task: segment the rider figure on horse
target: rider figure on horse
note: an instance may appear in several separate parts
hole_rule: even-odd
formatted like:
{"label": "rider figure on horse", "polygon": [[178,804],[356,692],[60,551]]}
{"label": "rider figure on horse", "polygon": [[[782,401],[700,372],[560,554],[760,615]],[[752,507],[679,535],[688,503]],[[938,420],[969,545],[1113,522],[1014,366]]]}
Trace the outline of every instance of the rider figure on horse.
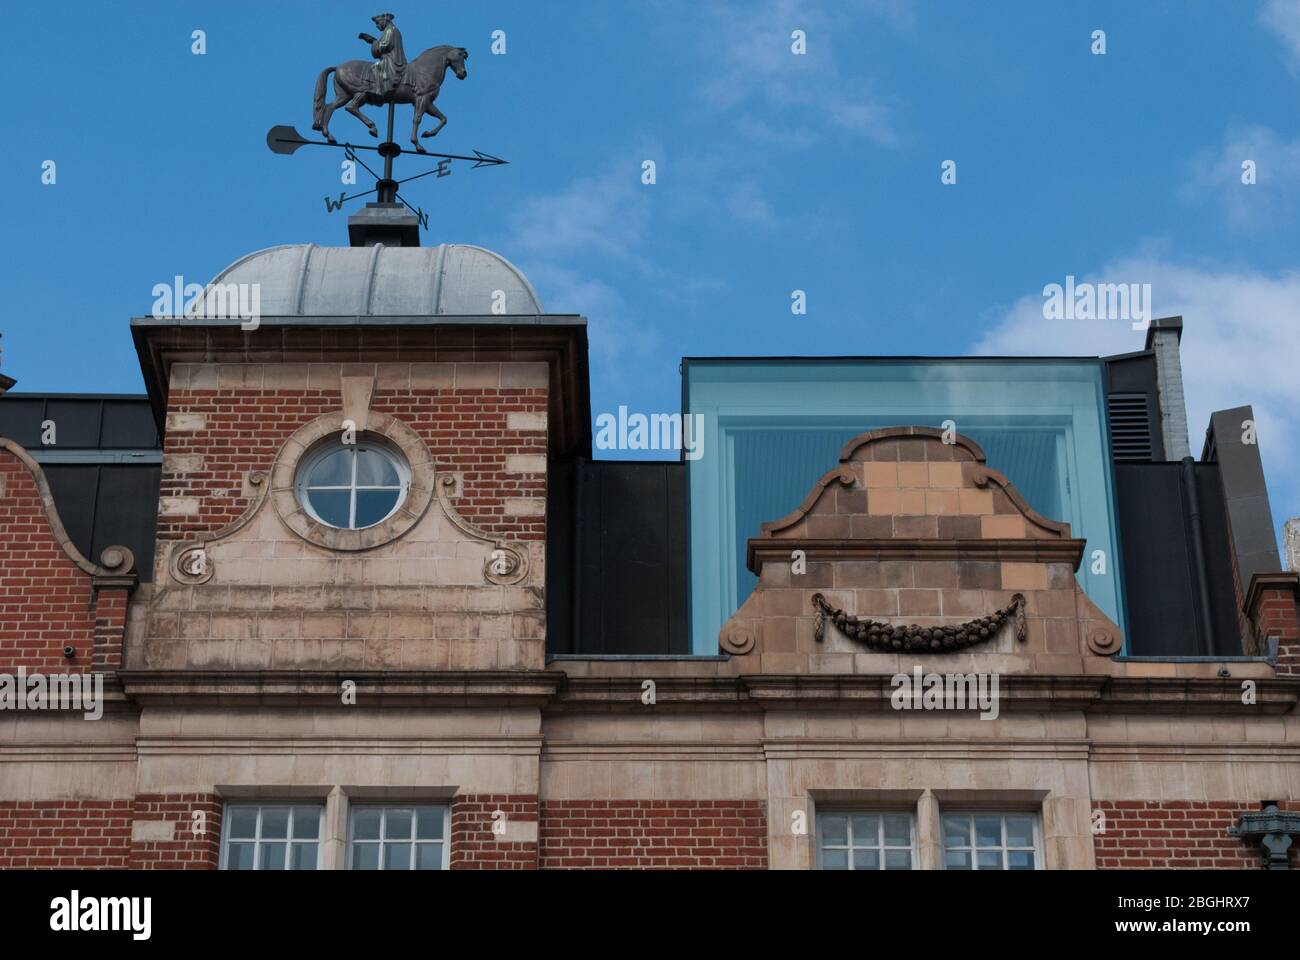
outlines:
{"label": "rider figure on horse", "polygon": [[371,44],[371,55],[376,59],[372,67],[375,86],[375,93],[383,99],[394,89],[401,84],[407,63],[404,52],[401,34],[393,23],[394,16],[390,13],[382,13],[371,18],[381,32],[378,38],[365,34],[360,34],[358,38]]}

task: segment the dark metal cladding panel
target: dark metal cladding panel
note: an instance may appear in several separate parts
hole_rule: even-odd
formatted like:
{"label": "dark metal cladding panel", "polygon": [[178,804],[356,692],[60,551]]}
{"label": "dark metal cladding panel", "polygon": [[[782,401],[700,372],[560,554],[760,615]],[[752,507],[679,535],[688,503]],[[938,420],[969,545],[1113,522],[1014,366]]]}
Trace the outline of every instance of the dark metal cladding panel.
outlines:
{"label": "dark metal cladding panel", "polygon": [[161,447],[150,404],[145,399],[135,400],[105,400],[100,442],[105,449],[155,449]]}
{"label": "dark metal cladding panel", "polygon": [[133,552],[141,582],[152,581],[157,511],[160,489],[161,466],[156,465],[105,465],[100,468],[99,488],[91,559],[97,562],[101,552],[108,546],[125,545]]}
{"label": "dark metal cladding panel", "polygon": [[99,449],[99,441],[102,405],[99,401],[87,401],[75,399],[52,399],[46,402],[45,419],[54,423],[56,443],[49,449]]}
{"label": "dark metal cladding panel", "polygon": [[[1116,460],[1136,459],[1159,462],[1165,460],[1161,422],[1156,364],[1153,353],[1143,353],[1105,360],[1108,410],[1111,421],[1112,452]],[[1116,414],[1122,414],[1122,422],[1117,422]],[[1145,406],[1145,418],[1140,414]]]}
{"label": "dark metal cladding panel", "polygon": [[549,480],[548,561],[548,649],[551,654],[621,655],[689,653],[686,610],[685,470],[681,463],[600,461],[574,464],[552,462]]}
{"label": "dark metal cladding panel", "polygon": [[0,435],[9,439],[30,450],[40,448],[41,423],[44,418],[45,399],[37,397],[15,397],[11,395],[0,398]]}
{"label": "dark metal cladding panel", "polygon": [[1179,463],[1115,463],[1117,502],[1123,556],[1130,654],[1140,656],[1241,655],[1227,529],[1217,468],[1212,464],[1197,464],[1196,472],[1212,619],[1209,647],[1200,641],[1198,602],[1188,506]]}
{"label": "dark metal cladding panel", "polygon": [[151,582],[161,469],[159,465],[48,464],[43,468],[64,526],[74,545],[90,560],[97,563],[103,550],[110,545],[124,545],[133,552],[141,582]]}

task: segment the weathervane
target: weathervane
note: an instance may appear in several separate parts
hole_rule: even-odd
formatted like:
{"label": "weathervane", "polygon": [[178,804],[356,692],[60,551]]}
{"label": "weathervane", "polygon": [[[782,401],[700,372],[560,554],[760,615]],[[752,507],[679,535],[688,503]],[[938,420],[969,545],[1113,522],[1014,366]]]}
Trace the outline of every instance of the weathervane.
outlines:
{"label": "weathervane", "polygon": [[[323,70],[316,81],[312,128],[323,133],[325,140],[307,140],[292,126],[276,125],[267,134],[268,147],[277,154],[292,154],[305,144],[343,148],[346,157],[361,166],[377,181],[373,190],[325,199],[328,212],[339,210],[346,201],[375,194],[378,204],[404,204],[427,230],[428,214],[408,204],[397,192],[398,185],[435,174],[440,178],[451,174],[453,161],[471,161],[474,168],[506,164],[505,160],[474,150],[473,156],[433,153],[420,146],[420,124],[426,115],[438,118],[438,126],[423,133],[423,137],[435,136],[447,123],[447,118],[434,104],[449,68],[461,81],[467,77],[465,62],[470,54],[462,47],[444,45],[430,48],[411,61],[406,61],[401,36],[389,12],[371,18],[381,32],[378,38],[362,32],[358,38],[369,44],[373,60],[352,60]],[[388,106],[386,139],[376,147],[337,142],[329,130],[329,119],[340,106],[364,123],[372,137],[378,138],[378,127],[358,109],[361,105]],[[393,159],[402,154],[439,159],[435,168],[399,181],[393,178]],[[403,150],[394,141],[394,112],[396,103],[413,104],[411,140],[415,150]],[[376,151],[384,160],[383,175],[377,174],[356,155],[358,150]],[[333,72],[336,97],[332,103],[326,103],[328,77]]]}

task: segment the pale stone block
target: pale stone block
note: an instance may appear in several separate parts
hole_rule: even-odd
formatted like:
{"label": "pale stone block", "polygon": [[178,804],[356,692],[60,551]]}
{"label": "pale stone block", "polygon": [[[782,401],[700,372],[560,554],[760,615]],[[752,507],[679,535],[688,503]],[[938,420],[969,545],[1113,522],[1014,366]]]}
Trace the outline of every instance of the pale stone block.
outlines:
{"label": "pale stone block", "polygon": [[509,454],[506,459],[505,472],[512,474],[528,474],[532,473],[541,474],[546,473],[547,467],[546,456],[538,454]]}
{"label": "pale stone block", "polygon": [[927,464],[929,472],[929,485],[933,487],[957,488],[962,486],[962,468],[960,463],[952,462],[931,462]]}
{"label": "pale stone block", "polygon": [[959,513],[963,515],[988,515],[994,512],[992,491],[963,488],[958,491],[959,501]]}
{"label": "pale stone block", "polygon": [[512,412],[507,414],[507,429],[513,431],[545,431],[547,427],[546,417],[545,413],[521,412]]}
{"label": "pale stone block", "polygon": [[925,513],[929,515],[953,515],[959,513],[959,499],[957,490],[943,490],[933,489],[926,492],[925,505]]}
{"label": "pale stone block", "polygon": [[200,502],[197,497],[162,497],[159,502],[159,516],[190,516],[199,514]]}
{"label": "pale stone block", "polygon": [[923,462],[901,462],[897,464],[898,485],[904,487],[922,488],[930,485],[929,475],[927,469],[927,464]]}
{"label": "pale stone block", "polygon": [[483,363],[459,362],[454,365],[454,388],[459,389],[497,389],[500,384],[500,363]]}
{"label": "pale stone block", "polygon": [[504,503],[505,513],[510,516],[545,516],[546,500],[539,498],[507,498]]}
{"label": "pale stone block", "polygon": [[166,432],[173,433],[196,431],[207,428],[208,420],[203,414],[167,414],[166,419]]}
{"label": "pale stone block", "polygon": [[451,363],[412,363],[410,371],[410,384],[412,390],[446,389],[453,387],[455,365]]}
{"label": "pale stone block", "polygon": [[150,820],[135,820],[132,829],[132,842],[168,842],[173,840],[176,826],[175,821]]}
{"label": "pale stone block", "polygon": [[888,487],[898,487],[899,479],[898,463],[893,462],[873,462],[869,461],[859,464],[863,472],[864,485],[869,488]]}
{"label": "pale stone block", "polygon": [[164,474],[185,474],[198,472],[204,469],[205,461],[202,454],[164,454],[162,468]]}
{"label": "pale stone block", "polygon": [[981,516],[981,537],[988,539],[1023,539],[1027,535],[1023,517],[1016,515]]}
{"label": "pale stone block", "polygon": [[500,387],[505,388],[546,388],[549,384],[549,366],[544,362],[509,362],[500,364]]}
{"label": "pale stone block", "polygon": [[1046,590],[1046,567],[1042,564],[1011,562],[1003,562],[1002,567],[1002,585],[1005,590]]}
{"label": "pale stone block", "polygon": [[926,514],[926,499],[927,491],[923,489],[900,489],[898,514],[906,516],[920,516]]}

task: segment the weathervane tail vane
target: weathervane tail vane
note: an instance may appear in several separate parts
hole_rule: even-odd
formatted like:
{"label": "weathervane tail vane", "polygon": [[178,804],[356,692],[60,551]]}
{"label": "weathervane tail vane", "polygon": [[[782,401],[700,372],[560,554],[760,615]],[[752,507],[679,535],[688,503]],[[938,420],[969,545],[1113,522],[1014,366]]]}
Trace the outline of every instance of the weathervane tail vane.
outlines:
{"label": "weathervane tail vane", "polygon": [[[326,197],[327,210],[334,211],[347,200],[375,193],[380,204],[400,202],[410,207],[397,193],[398,184],[436,173],[440,177],[450,174],[452,161],[471,161],[475,167],[502,165],[508,161],[475,150],[473,156],[433,153],[420,146],[420,127],[425,115],[437,118],[438,125],[422,134],[424,138],[437,135],[449,121],[435,104],[448,70],[463,81],[467,76],[466,61],[470,55],[465,48],[451,45],[434,46],[407,62],[401,34],[391,13],[381,13],[372,18],[380,32],[378,38],[362,32],[357,38],[369,44],[373,60],[351,60],[323,70],[316,80],[312,129],[322,132],[325,141],[306,140],[291,126],[277,125],[268,132],[268,147],[277,154],[291,154],[304,145],[342,146],[347,156],[376,177],[376,189],[349,197],[341,195],[336,201]],[[329,129],[330,118],[340,106],[361,121],[372,137],[379,137],[378,127],[358,109],[364,105],[388,107],[386,140],[373,148],[337,142]],[[399,181],[393,179],[393,159],[404,153],[441,159],[436,169]],[[394,108],[397,103],[413,105],[411,140],[415,150],[401,150],[393,140]],[[376,174],[356,156],[355,150],[376,150],[384,160],[384,175]],[[334,74],[335,100],[327,102],[329,75]],[[411,207],[425,224],[428,217]]]}

